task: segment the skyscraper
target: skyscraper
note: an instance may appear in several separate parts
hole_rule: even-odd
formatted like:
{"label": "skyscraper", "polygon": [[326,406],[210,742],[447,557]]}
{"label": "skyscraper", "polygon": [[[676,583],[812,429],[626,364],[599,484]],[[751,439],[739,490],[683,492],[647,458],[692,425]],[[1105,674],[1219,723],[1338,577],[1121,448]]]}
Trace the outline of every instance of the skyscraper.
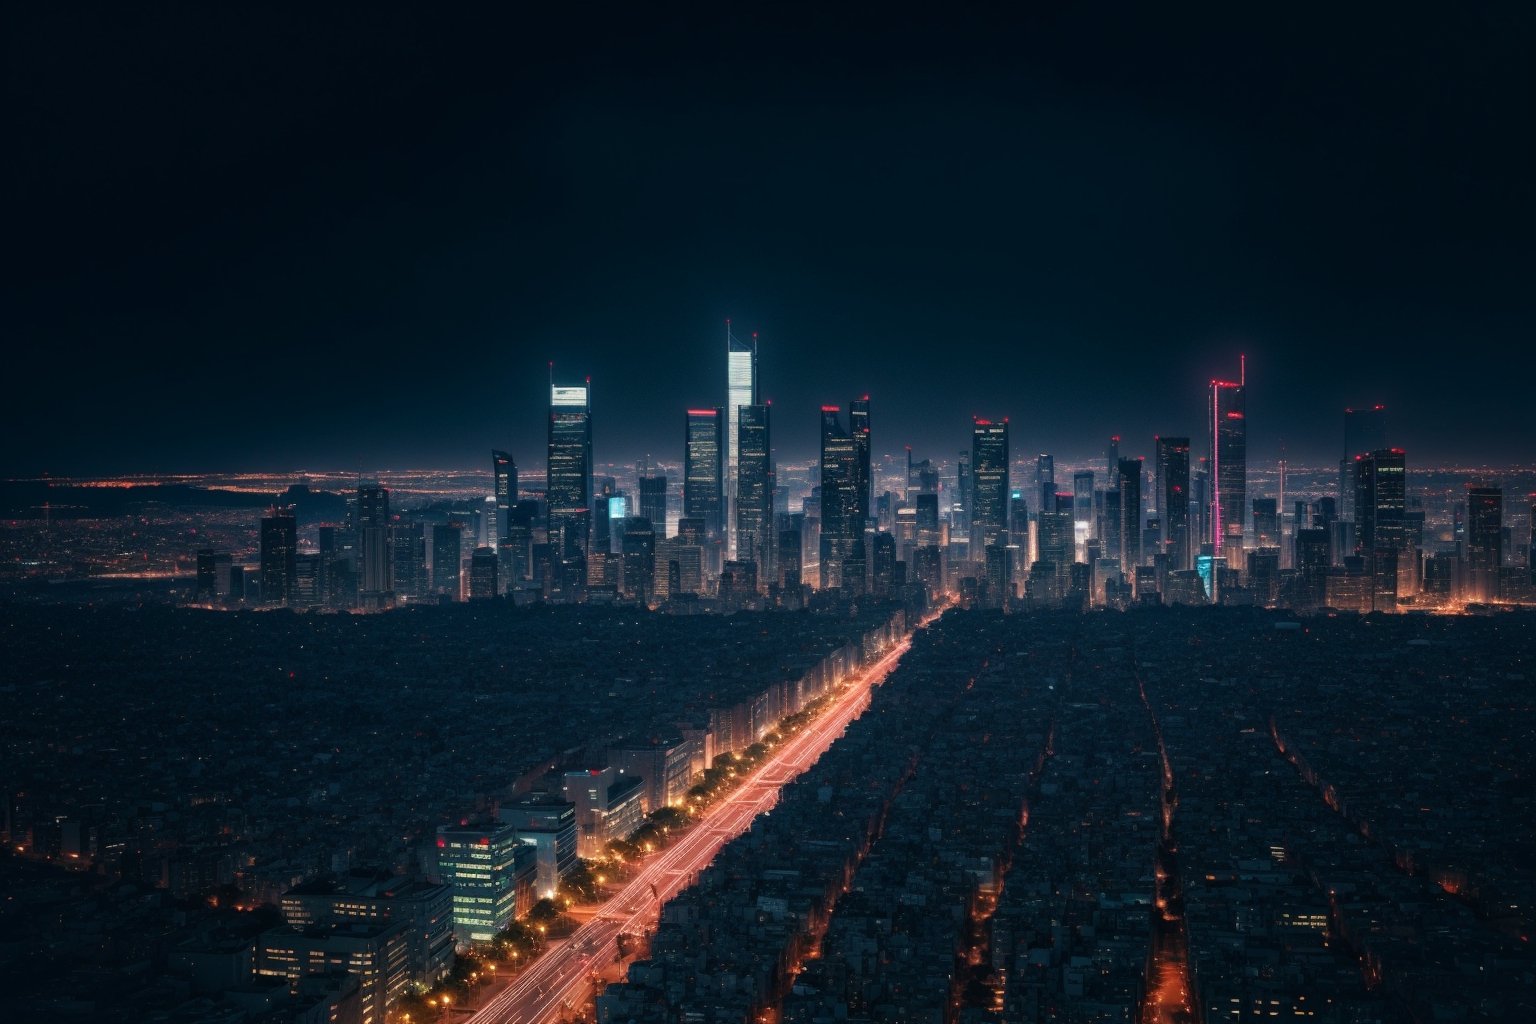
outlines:
{"label": "skyscraper", "polygon": [[469,600],[474,601],[489,600],[495,598],[498,592],[498,556],[495,548],[488,547],[480,547],[475,549],[471,557]]}
{"label": "skyscraper", "polygon": [[718,409],[688,409],[685,422],[685,454],[683,508],[684,517],[703,519],[708,536],[718,537],[724,528],[723,517],[722,463],[724,455],[724,418]]}
{"label": "skyscraper", "polygon": [[1113,481],[1118,477],[1119,449],[1121,439],[1120,435],[1114,435],[1109,438],[1106,450],[1107,480]]}
{"label": "skyscraper", "polygon": [[589,385],[557,386],[552,384],[549,418],[546,498],[548,505],[549,538],[557,558],[584,560],[588,549],[592,515],[592,428]]}
{"label": "skyscraper", "polygon": [[1193,554],[1197,547],[1193,541],[1189,514],[1190,468],[1189,460],[1190,440],[1186,437],[1160,437],[1156,438],[1159,489],[1158,502],[1169,569],[1174,571],[1193,569]]}
{"label": "skyscraper", "polygon": [[1217,557],[1226,557],[1228,566],[1236,567],[1242,564],[1244,521],[1247,508],[1246,487],[1246,425],[1245,378],[1237,382],[1211,380],[1208,407],[1210,466],[1212,483],[1211,506],[1211,542]]}
{"label": "skyscraper", "polygon": [[854,529],[860,537],[871,514],[872,477],[871,472],[871,440],[870,397],[866,395],[861,399],[851,401],[849,408],[849,430],[854,442],[855,454],[853,467]]}
{"label": "skyscraper", "polygon": [[364,607],[376,609],[390,606],[393,602],[392,584],[393,576],[391,560],[392,550],[389,541],[390,509],[390,491],[376,484],[361,484],[357,490],[356,513],[357,539],[361,556],[361,577],[359,583],[359,599]]}
{"label": "skyscraper", "polygon": [[1142,480],[1142,459],[1120,459],[1117,476],[1120,519],[1120,557],[1121,571],[1129,578],[1134,578],[1134,571],[1142,562],[1141,500]]}
{"label": "skyscraper", "polygon": [[[1073,512],[1075,553],[1079,561],[1086,559],[1086,546],[1092,535],[1094,515],[1094,475],[1092,470],[1076,471],[1073,477]],[[1024,538],[1013,538],[1018,543],[1022,543]]]}
{"label": "skyscraper", "polygon": [[1035,492],[1033,500],[1041,510],[1053,509],[1056,490],[1054,475],[1054,455],[1042,453],[1037,456],[1035,476]]}
{"label": "skyscraper", "polygon": [[757,338],[755,332],[748,340],[734,337],[727,320],[727,380],[725,478],[727,531],[727,558],[738,558],[738,526],[740,519],[736,509],[739,490],[741,448],[740,417],[742,408],[758,406]]}
{"label": "skyscraper", "polygon": [[454,601],[459,601],[461,594],[462,530],[455,524],[434,524],[432,528],[432,589],[435,593],[448,596]]}
{"label": "skyscraper", "polygon": [[1346,408],[1344,412],[1344,449],[1340,464],[1339,505],[1342,519],[1357,521],[1355,506],[1356,490],[1355,477],[1356,457],[1368,453],[1387,449],[1386,407],[1378,404],[1370,407]]}
{"label": "skyscraper", "polygon": [[[842,426],[839,407],[834,405],[821,406],[820,490],[821,506],[819,553],[821,572],[821,587],[842,587],[842,564],[852,553],[854,543],[862,538],[863,525],[858,503],[860,439]],[[864,456],[868,458],[867,412],[865,420]]]}
{"label": "skyscraper", "polygon": [[1465,600],[1484,602],[1496,600],[1500,595],[1499,578],[1502,561],[1502,489],[1498,487],[1468,487],[1466,530],[1466,579]]}
{"label": "skyscraper", "polygon": [[666,535],[667,501],[667,477],[663,475],[638,476],[638,514],[650,521],[655,538],[664,539]]}
{"label": "skyscraper", "polygon": [[1406,540],[1406,458],[1403,449],[1381,449],[1356,456],[1354,469],[1357,553],[1365,559],[1367,572],[1372,579],[1371,610],[1394,611],[1399,591],[1399,559],[1408,547]]}
{"label": "skyscraper", "polygon": [[260,552],[261,596],[264,604],[274,605],[295,603],[297,596],[297,578],[296,569],[297,543],[296,520],[292,509],[274,507],[268,516],[263,518],[260,525]]}
{"label": "skyscraper", "polygon": [[751,404],[738,409],[737,493],[735,507],[735,520],[737,561],[755,561],[761,579],[768,578],[774,544],[772,504],[773,490],[770,426],[771,405]]}
{"label": "skyscraper", "polygon": [[970,466],[972,501],[971,517],[972,557],[980,556],[987,545],[999,541],[1006,542],[1009,490],[1009,440],[1007,419],[997,422],[977,417],[973,423],[973,433]]}
{"label": "skyscraper", "polygon": [[492,450],[494,493],[496,503],[497,541],[506,540],[510,525],[510,509],[516,504],[518,487],[517,468],[512,456],[506,451]]}

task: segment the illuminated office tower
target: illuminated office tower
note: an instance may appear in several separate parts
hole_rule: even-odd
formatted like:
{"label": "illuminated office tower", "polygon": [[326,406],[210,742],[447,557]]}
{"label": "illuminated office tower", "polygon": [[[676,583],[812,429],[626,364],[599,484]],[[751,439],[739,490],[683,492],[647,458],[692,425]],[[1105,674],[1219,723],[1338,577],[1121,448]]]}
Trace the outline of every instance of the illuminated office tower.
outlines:
{"label": "illuminated office tower", "polygon": [[584,561],[588,548],[593,510],[592,475],[592,427],[589,384],[560,387],[552,384],[549,417],[546,499],[548,506],[548,534],[556,558]]}
{"label": "illuminated office tower", "polygon": [[356,506],[357,540],[360,552],[361,571],[359,583],[359,599],[364,608],[385,608],[393,603],[392,585],[391,546],[389,542],[390,511],[388,490],[375,484],[365,484],[358,487]]}
{"label": "illuminated office tower", "polygon": [[1121,439],[1120,435],[1112,435],[1109,440],[1106,451],[1107,479],[1112,482],[1117,479],[1119,459],[1119,448]]}
{"label": "illuminated office tower", "polygon": [[517,467],[511,455],[504,451],[492,450],[494,491],[496,511],[497,536],[495,540],[499,542],[507,539],[511,518],[511,508],[517,503],[518,482]]}
{"label": "illuminated office tower", "polygon": [[974,421],[970,465],[972,504],[970,519],[972,541],[969,549],[973,559],[982,554],[987,545],[998,542],[1006,543],[1007,523],[1010,483],[1008,419],[997,422],[977,417]]}
{"label": "illuminated office tower", "polygon": [[1399,561],[1409,549],[1406,534],[1406,457],[1403,449],[1380,449],[1355,456],[1352,474],[1355,486],[1354,504],[1356,515],[1356,553],[1365,558],[1367,571],[1373,581],[1371,609],[1385,611],[1394,610],[1399,592]]}
{"label": "illuminated office tower", "polygon": [[1133,577],[1135,568],[1142,564],[1142,526],[1141,521],[1142,459],[1120,459],[1117,476],[1120,522],[1119,530],[1121,570],[1128,579]]}
{"label": "illuminated office tower", "polygon": [[[1074,472],[1073,481],[1073,518],[1075,553],[1078,561],[1086,561],[1086,547],[1093,534],[1094,508],[1094,474],[1091,470]],[[1023,543],[1023,538],[1015,538],[1016,542]]]}
{"label": "illuminated office tower", "polygon": [[854,503],[852,511],[855,520],[852,528],[861,538],[865,526],[871,517],[872,478],[871,473],[871,440],[870,397],[866,395],[861,399],[851,401],[849,408],[849,432],[853,439],[855,448],[853,491]]}
{"label": "illuminated office tower", "polygon": [[868,406],[865,402],[861,421],[853,419],[860,403],[853,403],[850,408],[850,423],[860,423],[862,434],[843,429],[838,406],[821,407],[820,498],[819,556],[822,588],[843,586],[842,567],[863,537],[864,515],[867,510],[867,489],[861,504],[859,492],[867,464],[861,469],[860,460],[867,460],[869,444]]}
{"label": "illuminated office tower", "polygon": [[1247,508],[1246,485],[1246,449],[1247,445],[1245,379],[1236,382],[1211,380],[1208,409],[1211,491],[1211,541],[1215,555],[1226,558],[1228,566],[1236,567],[1242,564],[1244,521]]}
{"label": "illuminated office tower", "polygon": [[657,539],[664,539],[666,535],[667,505],[667,479],[664,475],[638,476],[638,514],[650,520],[654,534]]}
{"label": "illuminated office tower", "polygon": [[292,509],[274,507],[268,516],[260,520],[260,570],[261,596],[263,603],[271,605],[295,604],[297,597],[297,535],[296,520]]}
{"label": "illuminated office tower", "polygon": [[532,903],[533,880],[537,871],[537,851],[521,839],[515,826],[492,821],[438,828],[436,840],[439,874],[453,891],[453,925],[455,937],[463,945],[489,943]]}
{"label": "illuminated office tower", "polygon": [[1355,505],[1356,495],[1356,456],[1387,449],[1386,407],[1379,404],[1366,408],[1346,408],[1344,414],[1344,449],[1340,464],[1339,508],[1341,518],[1352,522],[1357,520]]}
{"label": "illuminated office tower", "polygon": [[1156,441],[1157,451],[1157,498],[1163,528],[1164,548],[1168,556],[1168,568],[1174,572],[1193,568],[1193,553],[1197,545],[1193,543],[1189,512],[1190,498],[1190,442],[1188,437],[1158,437]]}
{"label": "illuminated office tower", "polygon": [[708,537],[718,537],[724,528],[723,513],[722,461],[724,456],[724,419],[719,408],[713,409],[688,409],[685,422],[685,455],[683,505],[683,517],[703,519]]}
{"label": "illuminated office tower", "polygon": [[740,486],[739,482],[741,453],[740,422],[741,408],[758,406],[757,338],[755,333],[748,339],[736,339],[727,320],[727,394],[725,435],[726,443],[724,473],[727,532],[727,558],[738,558],[738,529],[740,518],[736,508]]}
{"label": "illuminated office tower", "polygon": [[770,425],[771,405],[753,404],[739,408],[738,431],[738,467],[735,509],[735,530],[738,560],[756,562],[759,579],[769,579],[774,544],[772,504],[773,488]]}
{"label": "illuminated office tower", "polygon": [[454,602],[461,599],[462,531],[456,524],[435,524],[432,528],[432,589],[435,593],[449,596]]}
{"label": "illuminated office tower", "polygon": [[1502,489],[1497,487],[1468,487],[1465,551],[1466,583],[1464,600],[1483,602],[1496,600],[1500,595],[1499,578],[1502,561]]}
{"label": "illuminated office tower", "polygon": [[1038,510],[1054,509],[1054,496],[1056,492],[1054,473],[1054,456],[1042,453],[1037,456],[1035,475],[1035,486],[1034,501],[1038,502]]}
{"label": "illuminated office tower", "polygon": [[950,543],[960,542],[967,543],[970,536],[974,498],[974,484],[972,472],[972,451],[966,450],[957,454],[957,484],[954,499],[950,504]]}

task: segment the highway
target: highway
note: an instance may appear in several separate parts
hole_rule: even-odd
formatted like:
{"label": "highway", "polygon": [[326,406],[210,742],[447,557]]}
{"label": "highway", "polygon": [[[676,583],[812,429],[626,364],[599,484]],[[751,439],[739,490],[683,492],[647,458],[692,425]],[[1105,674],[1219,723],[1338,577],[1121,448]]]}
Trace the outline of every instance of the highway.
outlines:
{"label": "highway", "polygon": [[582,1006],[590,994],[596,971],[614,960],[619,934],[640,932],[657,923],[661,906],[694,880],[727,842],[747,830],[756,816],[774,807],[781,787],[812,766],[869,704],[871,688],[883,680],[911,644],[910,635],[862,672],[815,721],[781,745],[748,779],[707,811],[673,846],[653,856],[619,892],[604,903],[597,914],[568,938],[553,944],[531,967],[468,1018],[474,1024],[543,1024]]}

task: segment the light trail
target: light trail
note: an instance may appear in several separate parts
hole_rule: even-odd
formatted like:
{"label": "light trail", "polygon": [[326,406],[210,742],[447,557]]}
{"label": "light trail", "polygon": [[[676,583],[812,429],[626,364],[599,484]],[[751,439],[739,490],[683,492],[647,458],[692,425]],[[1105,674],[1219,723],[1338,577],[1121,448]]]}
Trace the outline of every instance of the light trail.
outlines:
{"label": "light trail", "polygon": [[857,677],[814,722],[785,742],[739,786],[702,815],[679,841],[656,855],[586,923],[565,940],[551,945],[531,967],[467,1019],[473,1024],[542,1024],[584,1004],[593,986],[597,971],[614,960],[619,934],[632,933],[658,921],[661,907],[691,882],[710,863],[725,844],[748,829],[755,818],[775,806],[782,786],[811,767],[868,705],[873,686],[879,685],[911,645],[910,634]]}

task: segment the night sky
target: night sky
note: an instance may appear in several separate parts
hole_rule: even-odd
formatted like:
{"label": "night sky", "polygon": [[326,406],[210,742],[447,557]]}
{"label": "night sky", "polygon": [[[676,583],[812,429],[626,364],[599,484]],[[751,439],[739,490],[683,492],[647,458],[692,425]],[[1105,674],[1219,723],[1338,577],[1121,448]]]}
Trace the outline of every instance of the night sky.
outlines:
{"label": "night sky", "polygon": [[1536,365],[1535,6],[1254,7],[1040,5],[1031,16],[909,21],[899,9],[665,13],[653,4],[541,23],[514,4],[492,18],[403,13],[269,13],[227,3],[81,14],[57,3],[11,11],[4,31],[6,263],[0,305],[7,354],[1,474],[482,464],[490,446],[509,446],[522,464],[542,464],[546,368],[593,378],[598,461],[680,456],[684,408],[724,402],[723,320],[761,333],[763,392],[775,402],[775,446],[786,461],[813,453],[819,404],[872,394],[876,448],[948,457],[967,443],[970,414],[1010,415],[1015,453],[1097,454],[1112,431],[1144,454],[1154,433],[1200,435],[1204,383],[1248,355],[1252,458],[1338,459],[1345,404],[1384,401],[1412,465],[1443,459],[1532,461],[1529,393]]}

